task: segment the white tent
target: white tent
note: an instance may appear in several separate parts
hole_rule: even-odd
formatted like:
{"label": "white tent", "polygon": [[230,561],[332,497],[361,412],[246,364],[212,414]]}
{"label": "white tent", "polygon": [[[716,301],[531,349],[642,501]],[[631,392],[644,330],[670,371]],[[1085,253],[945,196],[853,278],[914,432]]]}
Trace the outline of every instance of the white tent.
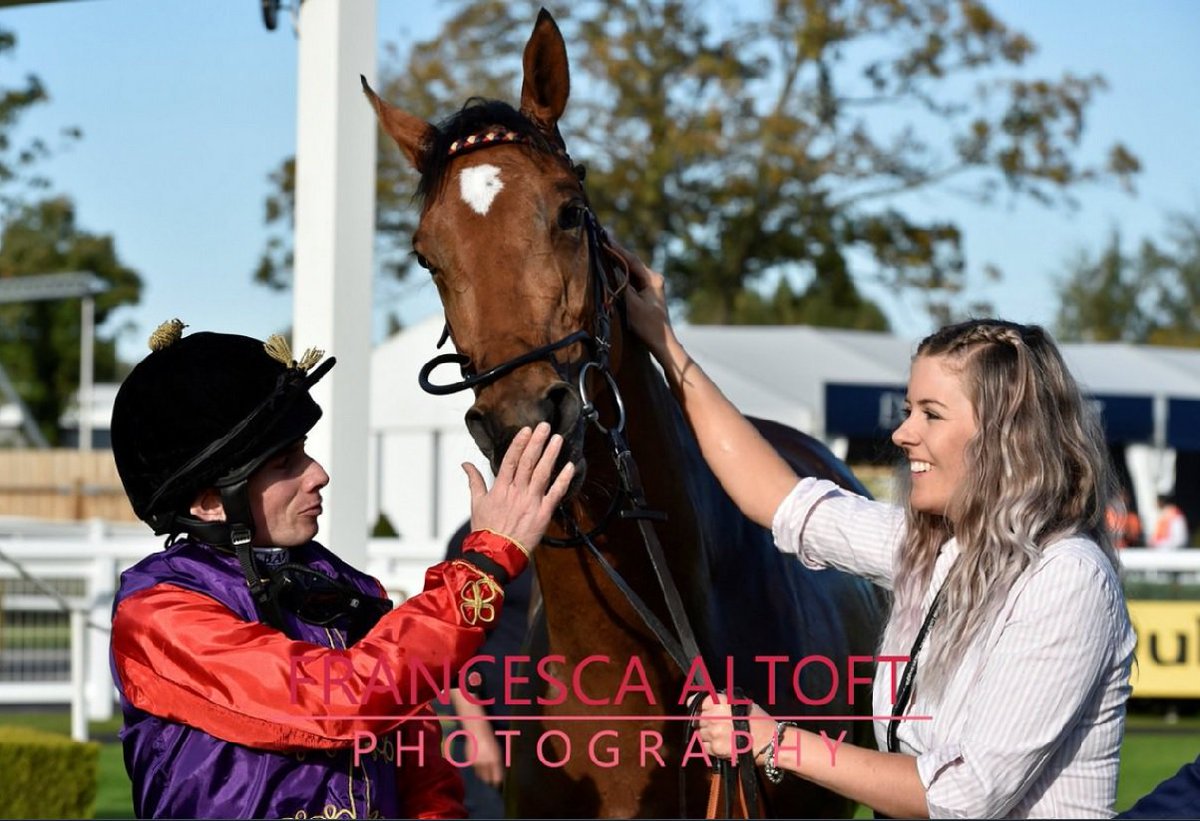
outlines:
{"label": "white tent", "polygon": [[823,329],[804,326],[682,326],[678,332],[681,340],[701,366],[744,413],[786,423],[825,440],[844,456],[844,445],[826,420],[826,398],[829,385],[865,385],[890,388],[889,395],[904,386],[913,343],[886,333]]}

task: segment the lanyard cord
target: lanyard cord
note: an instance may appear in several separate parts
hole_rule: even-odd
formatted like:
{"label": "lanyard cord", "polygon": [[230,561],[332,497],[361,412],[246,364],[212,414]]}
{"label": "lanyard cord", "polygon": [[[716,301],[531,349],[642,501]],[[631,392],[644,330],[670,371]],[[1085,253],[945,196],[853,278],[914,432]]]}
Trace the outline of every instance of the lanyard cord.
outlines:
{"label": "lanyard cord", "polygon": [[929,631],[937,619],[940,610],[940,606],[944,585],[937,593],[917,634],[909,654],[909,660],[902,677],[897,694],[897,698],[892,710],[892,717],[889,722],[886,735],[887,751],[893,753],[900,751],[897,735],[899,723],[910,701],[914,684],[917,665],[917,658]]}

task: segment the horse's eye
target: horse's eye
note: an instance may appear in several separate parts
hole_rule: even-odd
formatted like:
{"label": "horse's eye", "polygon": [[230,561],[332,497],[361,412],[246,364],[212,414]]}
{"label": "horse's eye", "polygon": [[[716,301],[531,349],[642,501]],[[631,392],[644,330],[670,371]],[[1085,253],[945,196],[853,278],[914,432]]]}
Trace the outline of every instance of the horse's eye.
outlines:
{"label": "horse's eye", "polygon": [[433,273],[434,269],[429,260],[419,253],[414,253],[417,264],[422,268],[432,273]]}
{"label": "horse's eye", "polygon": [[584,215],[584,208],[579,202],[572,202],[564,205],[560,210],[558,217],[558,225],[560,229],[567,230],[573,230],[579,228],[583,221]]}

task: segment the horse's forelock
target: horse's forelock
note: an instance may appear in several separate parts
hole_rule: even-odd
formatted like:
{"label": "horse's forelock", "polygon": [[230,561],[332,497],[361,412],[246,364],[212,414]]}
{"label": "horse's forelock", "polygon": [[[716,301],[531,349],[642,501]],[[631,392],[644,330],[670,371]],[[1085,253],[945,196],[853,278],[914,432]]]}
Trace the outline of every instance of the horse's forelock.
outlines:
{"label": "horse's forelock", "polygon": [[440,189],[452,158],[449,152],[450,144],[493,127],[500,127],[519,134],[529,140],[526,144],[541,152],[553,154],[555,149],[542,131],[529,119],[506,102],[481,98],[471,98],[460,110],[437,125],[423,149],[425,160],[416,195],[422,206]]}

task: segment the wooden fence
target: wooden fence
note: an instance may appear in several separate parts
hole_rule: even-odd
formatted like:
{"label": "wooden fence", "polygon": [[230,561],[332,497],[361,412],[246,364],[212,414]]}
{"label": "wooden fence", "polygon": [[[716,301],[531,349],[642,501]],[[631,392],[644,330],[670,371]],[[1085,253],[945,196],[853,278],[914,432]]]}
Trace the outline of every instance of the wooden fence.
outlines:
{"label": "wooden fence", "polygon": [[36,450],[18,450],[0,449],[0,516],[15,516],[55,520],[82,520],[96,518],[112,521],[137,521],[125,495],[110,451],[106,449],[88,452],[66,449]]}

